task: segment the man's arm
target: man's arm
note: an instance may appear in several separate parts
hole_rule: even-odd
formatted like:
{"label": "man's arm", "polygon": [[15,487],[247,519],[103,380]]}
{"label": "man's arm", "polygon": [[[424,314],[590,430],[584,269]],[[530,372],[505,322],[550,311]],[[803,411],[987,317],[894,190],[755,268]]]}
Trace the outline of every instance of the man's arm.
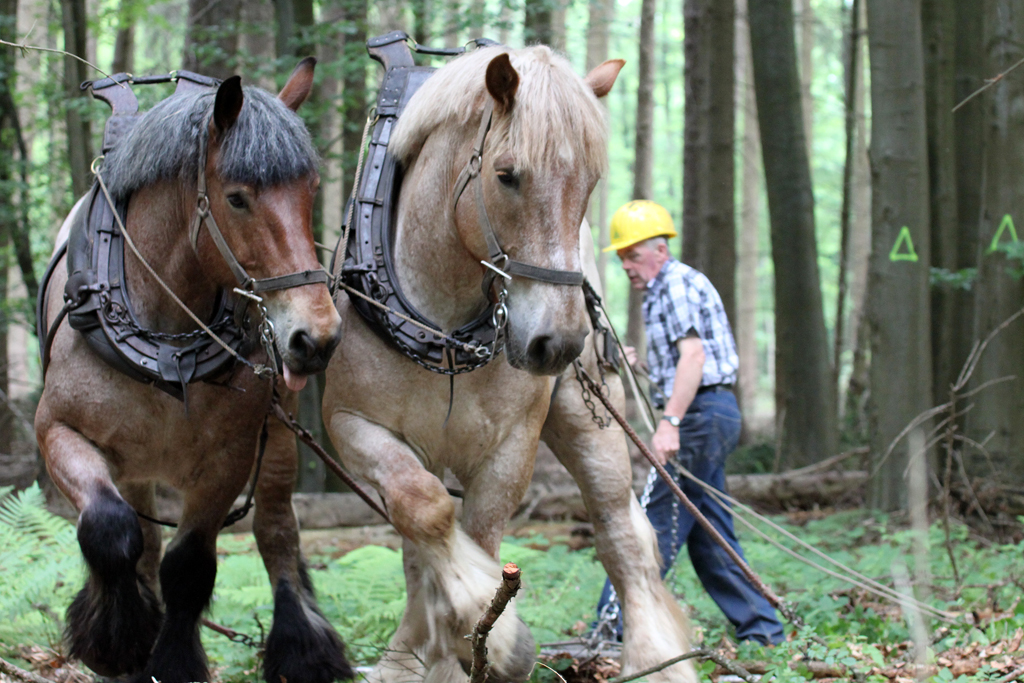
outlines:
{"label": "man's arm", "polygon": [[[701,339],[696,336],[689,336],[676,342],[681,356],[676,367],[672,394],[669,398],[664,411],[664,415],[682,418],[691,404],[702,381],[705,356]],[[654,454],[663,466],[679,449],[679,430],[663,419],[658,426],[652,442]]]}

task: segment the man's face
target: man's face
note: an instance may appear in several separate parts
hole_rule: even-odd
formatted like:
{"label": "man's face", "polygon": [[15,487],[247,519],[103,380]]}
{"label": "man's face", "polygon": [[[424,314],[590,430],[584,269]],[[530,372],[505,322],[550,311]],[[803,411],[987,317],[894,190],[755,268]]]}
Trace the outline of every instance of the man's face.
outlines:
{"label": "man's face", "polygon": [[646,288],[647,283],[656,277],[667,259],[667,249],[664,244],[658,243],[653,247],[646,243],[640,243],[617,251],[622,263],[623,268],[627,275],[633,289],[642,290]]}

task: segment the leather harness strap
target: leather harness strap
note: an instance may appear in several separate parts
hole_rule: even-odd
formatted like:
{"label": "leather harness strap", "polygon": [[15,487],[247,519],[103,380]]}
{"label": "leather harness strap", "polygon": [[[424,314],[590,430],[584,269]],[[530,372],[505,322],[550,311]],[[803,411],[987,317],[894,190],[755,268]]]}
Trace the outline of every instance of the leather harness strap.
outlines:
{"label": "leather harness strap", "polygon": [[490,261],[482,286],[484,294],[489,297],[495,277],[499,275],[507,279],[516,276],[557,285],[574,286],[582,286],[584,279],[583,272],[552,269],[529,264],[512,259],[501,247],[487,214],[481,174],[484,144],[493,120],[493,100],[488,98],[481,119],[471,158],[457,178],[452,198],[452,213],[454,217],[459,201],[469,183],[475,180],[474,193],[478,216],[479,227],[487,245]]}
{"label": "leather harness strap", "polygon": [[206,168],[208,148],[208,133],[211,113],[200,135],[199,160],[197,179],[197,197],[196,212],[190,227],[189,237],[193,249],[197,250],[200,227],[206,227],[218,250],[237,280],[241,289],[257,294],[261,292],[280,290],[311,284],[326,284],[330,281],[328,274],[324,269],[302,271],[284,275],[270,277],[257,280],[251,277],[237,259],[224,238],[211,211],[206,180]]}

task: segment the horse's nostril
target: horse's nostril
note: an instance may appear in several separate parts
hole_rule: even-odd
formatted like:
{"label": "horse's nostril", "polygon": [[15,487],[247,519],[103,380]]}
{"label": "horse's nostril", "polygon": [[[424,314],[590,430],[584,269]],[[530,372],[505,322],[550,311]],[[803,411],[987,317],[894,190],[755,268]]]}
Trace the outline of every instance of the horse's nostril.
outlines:
{"label": "horse's nostril", "polygon": [[541,335],[536,337],[528,344],[527,353],[538,365],[546,365],[551,353],[552,339],[551,335]]}
{"label": "horse's nostril", "polygon": [[289,348],[293,356],[297,359],[303,361],[307,361],[313,358],[316,354],[317,348],[313,339],[305,330],[299,330],[292,334],[289,343]]}

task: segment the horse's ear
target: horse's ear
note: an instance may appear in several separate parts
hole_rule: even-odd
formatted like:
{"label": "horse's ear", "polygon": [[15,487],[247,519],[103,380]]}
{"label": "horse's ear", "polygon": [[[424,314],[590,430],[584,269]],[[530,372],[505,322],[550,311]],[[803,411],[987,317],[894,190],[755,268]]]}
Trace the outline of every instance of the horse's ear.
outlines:
{"label": "horse's ear", "polygon": [[611,89],[621,69],[625,65],[625,60],[621,59],[612,59],[604,62],[593,69],[585,78],[585,82],[592,90],[598,98],[604,97]]}
{"label": "horse's ear", "polygon": [[496,102],[500,111],[507,112],[513,108],[515,96],[519,85],[519,75],[513,67],[507,53],[503,53],[491,60],[486,71],[486,85],[489,92]]}
{"label": "horse's ear", "polygon": [[317,61],[315,57],[310,56],[303,59],[296,67],[278,96],[281,101],[292,111],[296,111],[308,97],[312,89],[314,70]]}
{"label": "horse's ear", "polygon": [[244,100],[240,77],[236,75],[225,80],[218,89],[215,100],[213,116],[213,123],[218,132],[223,132],[232,127],[237,120]]}

